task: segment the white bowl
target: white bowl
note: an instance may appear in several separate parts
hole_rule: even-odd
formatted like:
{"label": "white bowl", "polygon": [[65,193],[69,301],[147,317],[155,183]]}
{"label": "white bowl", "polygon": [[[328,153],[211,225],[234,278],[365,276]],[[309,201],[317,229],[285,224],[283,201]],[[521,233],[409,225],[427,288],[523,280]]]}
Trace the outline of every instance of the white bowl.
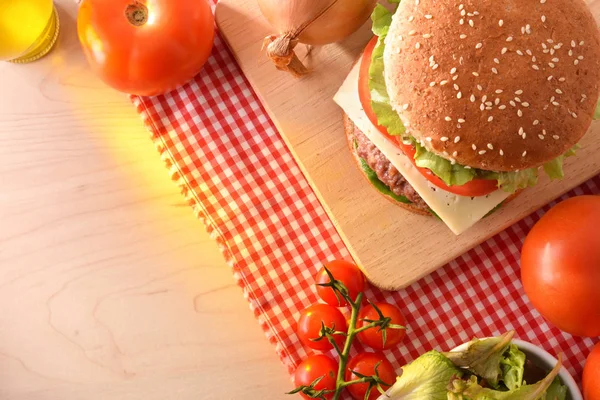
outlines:
{"label": "white bowl", "polygon": [[[541,367],[545,368],[549,371],[557,364],[558,360],[542,348],[525,341],[517,339],[512,339],[511,343],[515,344],[518,348],[526,354],[528,360],[529,359]],[[568,390],[567,399],[576,400],[584,400],[577,384],[569,372],[563,366],[558,374],[563,384],[567,386]],[[468,343],[465,343],[451,350],[452,351],[461,351],[466,349]]]}

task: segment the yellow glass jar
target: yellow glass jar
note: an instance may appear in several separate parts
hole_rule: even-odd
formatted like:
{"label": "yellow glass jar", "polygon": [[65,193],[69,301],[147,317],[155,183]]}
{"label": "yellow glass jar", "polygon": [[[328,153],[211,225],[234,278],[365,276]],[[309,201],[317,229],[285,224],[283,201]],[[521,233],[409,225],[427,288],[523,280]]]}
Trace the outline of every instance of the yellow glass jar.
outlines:
{"label": "yellow glass jar", "polygon": [[9,61],[19,63],[25,63],[34,61],[46,55],[56,43],[59,31],[59,20],[52,0],[0,0],[0,61]]}

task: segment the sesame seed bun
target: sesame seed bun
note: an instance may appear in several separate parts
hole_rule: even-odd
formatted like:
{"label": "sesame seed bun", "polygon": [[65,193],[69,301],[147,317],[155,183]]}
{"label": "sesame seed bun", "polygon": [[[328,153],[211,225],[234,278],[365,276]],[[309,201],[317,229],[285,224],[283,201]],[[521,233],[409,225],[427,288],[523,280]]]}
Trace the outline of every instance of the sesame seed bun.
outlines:
{"label": "sesame seed bun", "polygon": [[563,154],[580,140],[590,126],[600,91],[600,32],[590,11],[583,0],[405,0],[400,3],[387,36],[384,57],[386,83],[392,104],[413,136],[431,151],[463,165],[494,171],[512,171],[539,166]]}

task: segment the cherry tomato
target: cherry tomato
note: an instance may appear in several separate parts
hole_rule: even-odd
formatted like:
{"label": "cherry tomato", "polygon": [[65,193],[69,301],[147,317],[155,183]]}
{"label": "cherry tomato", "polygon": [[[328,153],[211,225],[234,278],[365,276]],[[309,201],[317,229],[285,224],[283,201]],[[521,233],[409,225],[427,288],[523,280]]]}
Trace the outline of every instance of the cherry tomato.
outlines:
{"label": "cherry tomato", "polygon": [[[322,354],[318,354],[309,356],[299,364],[294,373],[294,383],[296,387],[301,386],[308,386],[318,378],[323,377],[314,388],[317,390],[335,390],[338,366],[337,362],[330,357]],[[331,399],[333,397],[333,393],[324,395],[327,399]],[[307,395],[301,394],[303,398],[308,399]]]}
{"label": "cherry tomato", "polygon": [[[377,366],[378,375],[385,384],[380,385],[386,391],[395,381],[397,376],[391,363],[380,353],[364,352],[357,355],[349,360],[345,374],[345,380],[350,381],[360,378],[351,371],[354,371],[362,375],[369,376],[375,375],[375,367]],[[361,383],[350,385],[347,388],[354,399],[359,400],[363,400],[370,384],[366,383]],[[373,387],[367,400],[376,400],[381,394],[376,387]]]}
{"label": "cherry tomato", "polygon": [[[333,328],[337,331],[347,332],[347,324],[346,319],[340,311],[336,308],[327,304],[313,304],[302,311],[297,324],[297,333],[302,343],[310,348],[318,350],[329,350],[333,348],[331,344],[326,338],[316,341],[311,340],[319,337],[321,329],[323,323],[326,327]],[[347,337],[343,335],[334,335],[335,341],[341,349]]]}
{"label": "cherry tomato", "polygon": [[[364,344],[375,349],[380,350],[392,348],[402,341],[405,335],[405,329],[398,329],[386,328],[386,340],[384,345],[383,338],[383,332],[377,326],[358,333],[358,339]],[[385,317],[391,318],[390,324],[405,326],[405,320],[400,310],[395,306],[388,303],[375,303]],[[357,326],[360,327],[369,324],[363,319],[374,320],[379,320],[379,315],[373,306],[370,304],[360,310]]]}
{"label": "cherry tomato", "polygon": [[423,176],[436,186],[448,192],[464,196],[473,197],[484,196],[497,190],[498,186],[498,180],[476,179],[459,186],[455,185],[449,186],[441,179],[434,174],[431,170],[417,166],[414,157],[416,151],[413,145],[405,145],[402,141],[400,137],[390,135],[385,127],[379,125],[377,117],[372,108],[371,103],[371,96],[369,86],[369,70],[371,62],[371,55],[377,43],[378,37],[374,36],[367,45],[364,51],[360,67],[358,88],[360,101],[367,116],[373,125],[384,135],[405,153],[412,163]]}
{"label": "cherry tomato", "polygon": [[600,344],[597,344],[589,355],[586,362],[583,373],[583,395],[586,400],[600,400]]}
{"label": "cherry tomato", "polygon": [[361,270],[354,264],[344,260],[335,260],[326,264],[316,275],[315,281],[317,285],[317,293],[322,300],[331,305],[336,306],[343,306],[347,305],[347,301],[340,296],[339,301],[332,288],[319,286],[318,284],[331,282],[326,272],[325,267],[329,270],[335,279],[343,283],[348,290],[351,299],[354,301],[359,293],[364,291],[365,285],[365,278]]}
{"label": "cherry tomato", "polygon": [[600,196],[578,196],[559,203],[543,216],[526,237],[521,254],[521,276],[525,292],[533,305],[546,319],[563,331],[580,336],[600,336],[600,235],[598,230],[600,226]]}
{"label": "cherry tomato", "polygon": [[212,49],[214,34],[214,20],[208,0],[83,0],[80,6],[77,21],[79,39],[85,54],[93,70],[108,85],[118,90],[132,94],[152,96],[166,92],[192,79],[201,69],[207,60]]}

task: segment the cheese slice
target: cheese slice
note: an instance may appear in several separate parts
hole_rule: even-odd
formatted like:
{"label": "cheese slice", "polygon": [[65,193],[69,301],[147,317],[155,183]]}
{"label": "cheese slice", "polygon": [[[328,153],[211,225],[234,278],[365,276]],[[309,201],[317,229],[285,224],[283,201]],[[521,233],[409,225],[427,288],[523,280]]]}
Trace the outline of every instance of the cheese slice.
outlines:
{"label": "cheese slice", "polygon": [[360,59],[354,67],[334,97],[334,101],[338,104],[355,124],[391,162],[427,204],[444,222],[456,235],[461,234],[511,195],[500,189],[486,196],[474,197],[460,196],[443,190],[430,183],[417,169],[403,152],[386,138],[369,120],[362,107],[358,92],[358,81],[360,65]]}

